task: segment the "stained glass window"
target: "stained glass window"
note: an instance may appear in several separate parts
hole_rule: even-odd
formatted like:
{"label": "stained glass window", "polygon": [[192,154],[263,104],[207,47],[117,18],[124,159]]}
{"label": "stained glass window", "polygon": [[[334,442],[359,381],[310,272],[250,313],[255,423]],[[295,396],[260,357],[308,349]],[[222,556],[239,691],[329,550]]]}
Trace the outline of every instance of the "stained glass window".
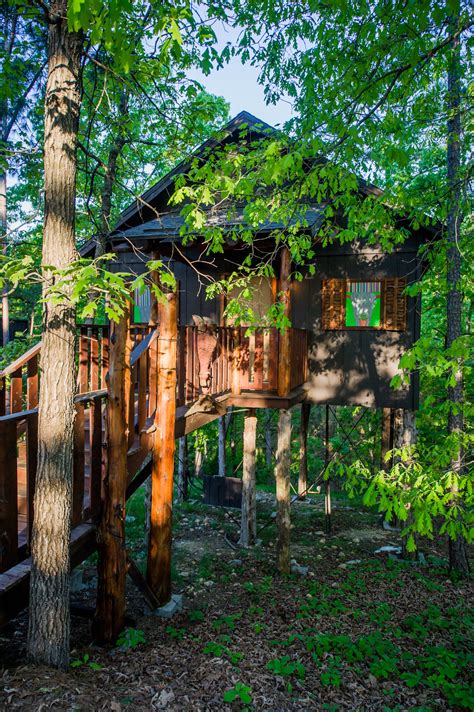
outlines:
{"label": "stained glass window", "polygon": [[347,281],[345,320],[346,327],[359,327],[376,328],[381,326],[381,281]]}

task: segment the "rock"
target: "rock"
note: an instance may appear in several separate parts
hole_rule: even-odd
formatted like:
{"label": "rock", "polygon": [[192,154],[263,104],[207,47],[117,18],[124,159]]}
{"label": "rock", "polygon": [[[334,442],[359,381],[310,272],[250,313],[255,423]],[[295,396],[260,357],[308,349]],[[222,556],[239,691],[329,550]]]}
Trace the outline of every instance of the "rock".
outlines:
{"label": "rock", "polygon": [[402,553],[402,549],[400,546],[386,545],[388,546],[383,546],[373,552],[376,554],[381,553],[396,554],[398,555]]}
{"label": "rock", "polygon": [[[183,609],[183,596],[180,594],[173,594],[170,601],[165,605],[151,611],[151,615],[168,619],[172,617]],[[194,590],[191,586],[189,590]]]}
{"label": "rock", "polygon": [[352,560],[348,561],[347,560],[346,565],[356,565],[362,563],[362,560],[358,559],[354,559]]}
{"label": "rock", "polygon": [[242,566],[242,560],[238,559],[234,559],[229,561],[229,565],[232,566],[237,567]]}
{"label": "rock", "polygon": [[342,569],[346,569],[347,567],[348,566],[344,563],[342,563],[338,565],[338,568]]}
{"label": "rock", "polygon": [[309,571],[309,567],[300,565],[295,563],[291,565],[290,570],[292,574],[298,575],[304,577],[308,575]]}

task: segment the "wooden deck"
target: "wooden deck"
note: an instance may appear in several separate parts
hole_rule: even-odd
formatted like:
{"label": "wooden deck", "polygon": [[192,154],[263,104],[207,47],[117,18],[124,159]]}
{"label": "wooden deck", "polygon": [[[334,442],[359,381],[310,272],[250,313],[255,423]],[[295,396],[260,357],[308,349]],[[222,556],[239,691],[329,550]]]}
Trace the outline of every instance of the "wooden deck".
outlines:
{"label": "wooden deck", "polygon": [[[303,384],[306,379],[306,332],[292,329],[291,340],[292,376],[291,391],[283,396],[277,396],[279,336],[275,330],[261,330],[247,336],[245,328],[224,327],[213,328],[212,334],[187,325],[179,330],[177,365],[177,406],[175,436],[181,437],[216,419],[230,405],[254,408],[288,408],[305,398]],[[27,606],[30,561],[28,557],[33,517],[33,504],[37,459],[37,437],[40,345],[36,345],[0,374],[0,626]],[[107,403],[106,377],[108,366],[108,329],[101,327],[81,327],[79,337],[78,395],[76,405],[73,487],[73,511],[71,547],[72,566],[79,564],[96,548],[95,529],[101,508],[101,491],[105,460],[104,427]],[[151,432],[157,396],[156,347],[157,331],[146,327],[133,327],[129,335],[133,345],[131,368],[130,420],[135,426],[129,430],[127,498],[143,483],[150,473]],[[202,409],[198,399],[206,395]]]}

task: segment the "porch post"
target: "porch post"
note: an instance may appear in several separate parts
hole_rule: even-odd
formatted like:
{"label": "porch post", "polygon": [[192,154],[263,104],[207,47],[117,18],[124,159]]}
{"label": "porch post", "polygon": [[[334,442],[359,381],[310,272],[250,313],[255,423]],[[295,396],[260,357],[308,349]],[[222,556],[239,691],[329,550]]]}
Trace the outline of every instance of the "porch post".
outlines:
{"label": "porch post", "polygon": [[150,529],[147,566],[147,582],[161,605],[167,603],[171,596],[171,557],[173,478],[174,469],[177,367],[177,297],[175,292],[165,292],[163,301],[159,301],[158,308],[159,334],[157,342],[158,381],[152,453],[151,494]]}
{"label": "porch post", "polygon": [[276,550],[278,571],[283,574],[290,574],[290,476],[291,454],[291,410],[283,409],[279,411],[275,476],[276,480],[277,515],[277,543]]}
{"label": "porch post", "polygon": [[308,428],[311,409],[311,402],[303,402],[301,406],[300,437],[300,459],[299,468],[298,491],[298,495],[300,499],[304,499],[307,493],[307,475],[308,471],[307,460],[307,446]]}
{"label": "porch post", "polygon": [[94,637],[100,642],[114,642],[124,626],[125,618],[125,592],[127,568],[125,542],[125,509],[127,478],[128,422],[127,395],[126,391],[127,375],[130,371],[130,351],[127,347],[127,338],[130,326],[130,313],[126,313],[117,324],[111,323],[110,354],[110,363],[108,381],[107,427],[107,466],[103,486],[104,490],[103,513],[99,528],[99,548],[97,600],[94,624]]}
{"label": "porch post", "polygon": [[[286,328],[279,336],[278,376],[277,389],[278,396],[283,397],[287,396],[290,390],[290,378],[292,365],[290,362],[290,346],[291,332]],[[291,267],[291,256],[287,247],[283,247],[281,251],[280,276],[279,284],[280,300],[283,305],[283,310],[286,317],[290,318],[291,314],[290,285],[289,279]]]}
{"label": "porch post", "polygon": [[255,544],[256,538],[256,479],[255,475],[257,418],[255,409],[249,409],[244,415],[243,452],[242,502],[241,517],[241,531],[239,544],[242,546],[249,546]]}

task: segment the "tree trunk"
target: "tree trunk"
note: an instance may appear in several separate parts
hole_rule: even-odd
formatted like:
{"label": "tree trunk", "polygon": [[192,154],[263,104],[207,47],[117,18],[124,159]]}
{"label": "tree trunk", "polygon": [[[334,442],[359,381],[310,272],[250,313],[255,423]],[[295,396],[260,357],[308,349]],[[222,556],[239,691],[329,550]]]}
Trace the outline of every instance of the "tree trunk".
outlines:
{"label": "tree trunk", "polygon": [[291,411],[282,408],[279,412],[277,443],[277,449],[275,473],[276,481],[277,515],[277,545],[276,550],[278,571],[283,574],[288,574],[290,570],[290,480],[291,452]]}
{"label": "tree trunk", "polygon": [[300,436],[300,460],[299,467],[298,494],[300,499],[304,499],[307,493],[308,484],[307,483],[308,467],[307,460],[307,446],[308,428],[311,409],[311,404],[308,402],[304,402],[301,407]]}
{"label": "tree trunk", "polygon": [[[447,174],[448,196],[447,230],[447,324],[446,345],[447,349],[462,335],[462,296],[460,291],[461,271],[461,253],[459,247],[461,220],[461,187],[460,183],[461,149],[461,93],[460,40],[458,35],[451,42],[448,69],[448,88],[447,103],[448,111],[447,134]],[[450,407],[448,418],[448,435],[459,440],[457,450],[451,461],[451,470],[457,478],[462,475],[462,449],[459,441],[464,430],[463,413],[463,386],[462,365],[459,361],[455,377],[455,385],[448,387],[448,400]],[[469,574],[469,564],[465,539],[460,534],[455,540],[449,539],[449,565],[451,570],[463,575]],[[459,21],[459,1],[450,22],[451,30],[456,32]],[[454,506],[457,502],[458,492],[455,484],[452,489],[452,500]]]}
{"label": "tree trunk", "polygon": [[267,409],[265,412],[264,424],[265,432],[264,434],[265,438],[265,459],[266,465],[270,467],[273,462],[273,449],[272,426],[272,414],[273,414],[271,409]]}
{"label": "tree trunk", "polygon": [[218,476],[222,477],[226,477],[226,451],[225,447],[226,435],[226,416],[221,416],[218,420]]}
{"label": "tree trunk", "polygon": [[177,468],[178,480],[177,484],[178,488],[178,501],[181,502],[187,500],[188,491],[188,461],[187,440],[187,436],[182,436],[178,442],[178,466]]}
{"label": "tree trunk", "polygon": [[250,546],[255,544],[256,538],[256,477],[255,473],[256,459],[256,449],[257,417],[254,409],[250,409],[244,416],[243,451],[242,505],[241,514],[241,529],[239,542],[241,546]]}
{"label": "tree trunk", "polygon": [[176,293],[165,293],[165,301],[158,304],[158,318],[160,329],[158,340],[158,390],[155,423],[156,427],[152,452],[152,485],[147,575],[148,584],[162,605],[168,602],[171,596],[171,555],[172,533],[172,513],[175,437],[177,365],[177,304]]}
{"label": "tree trunk", "polygon": [[[108,155],[107,166],[104,179],[101,198],[100,230],[95,251],[96,258],[104,254],[106,250],[107,237],[110,232],[110,221],[112,206],[112,195],[116,177],[118,159],[126,143],[126,133],[122,126],[119,126],[112,146]],[[118,109],[120,122],[124,122],[128,116],[129,91],[125,89],[121,92],[119,105]]]}
{"label": "tree trunk", "polygon": [[[7,178],[6,171],[0,171],[0,240],[2,244],[2,249],[3,255],[7,255]],[[2,346],[6,346],[9,341],[9,305],[8,288],[4,287],[2,294]]]}
{"label": "tree trunk", "polygon": [[[38,457],[31,552],[32,556],[28,642],[28,656],[36,662],[67,669],[69,662],[69,642],[70,620],[69,607],[70,563],[69,550],[72,501],[72,481],[76,379],[75,356],[75,311],[66,296],[61,304],[53,305],[47,301],[44,308],[41,365],[42,374],[38,421]],[[45,98],[45,127],[44,150],[45,208],[42,264],[65,269],[77,256],[74,237],[75,217],[76,146],[81,95],[81,70],[82,34],[67,31],[67,0],[56,0],[50,4],[50,13],[55,20],[48,26],[48,75]],[[51,274],[45,271],[46,286],[52,279]]]}
{"label": "tree trunk", "polygon": [[99,551],[97,605],[94,626],[94,636],[100,643],[113,643],[123,629],[125,620],[125,596],[127,567],[125,541],[125,509],[126,503],[128,434],[130,425],[127,421],[129,414],[125,390],[127,382],[126,371],[130,372],[130,350],[127,346],[127,339],[130,325],[130,316],[128,312],[117,325],[111,325],[109,375],[108,380],[107,429],[107,470],[104,482],[104,506],[99,529]]}

